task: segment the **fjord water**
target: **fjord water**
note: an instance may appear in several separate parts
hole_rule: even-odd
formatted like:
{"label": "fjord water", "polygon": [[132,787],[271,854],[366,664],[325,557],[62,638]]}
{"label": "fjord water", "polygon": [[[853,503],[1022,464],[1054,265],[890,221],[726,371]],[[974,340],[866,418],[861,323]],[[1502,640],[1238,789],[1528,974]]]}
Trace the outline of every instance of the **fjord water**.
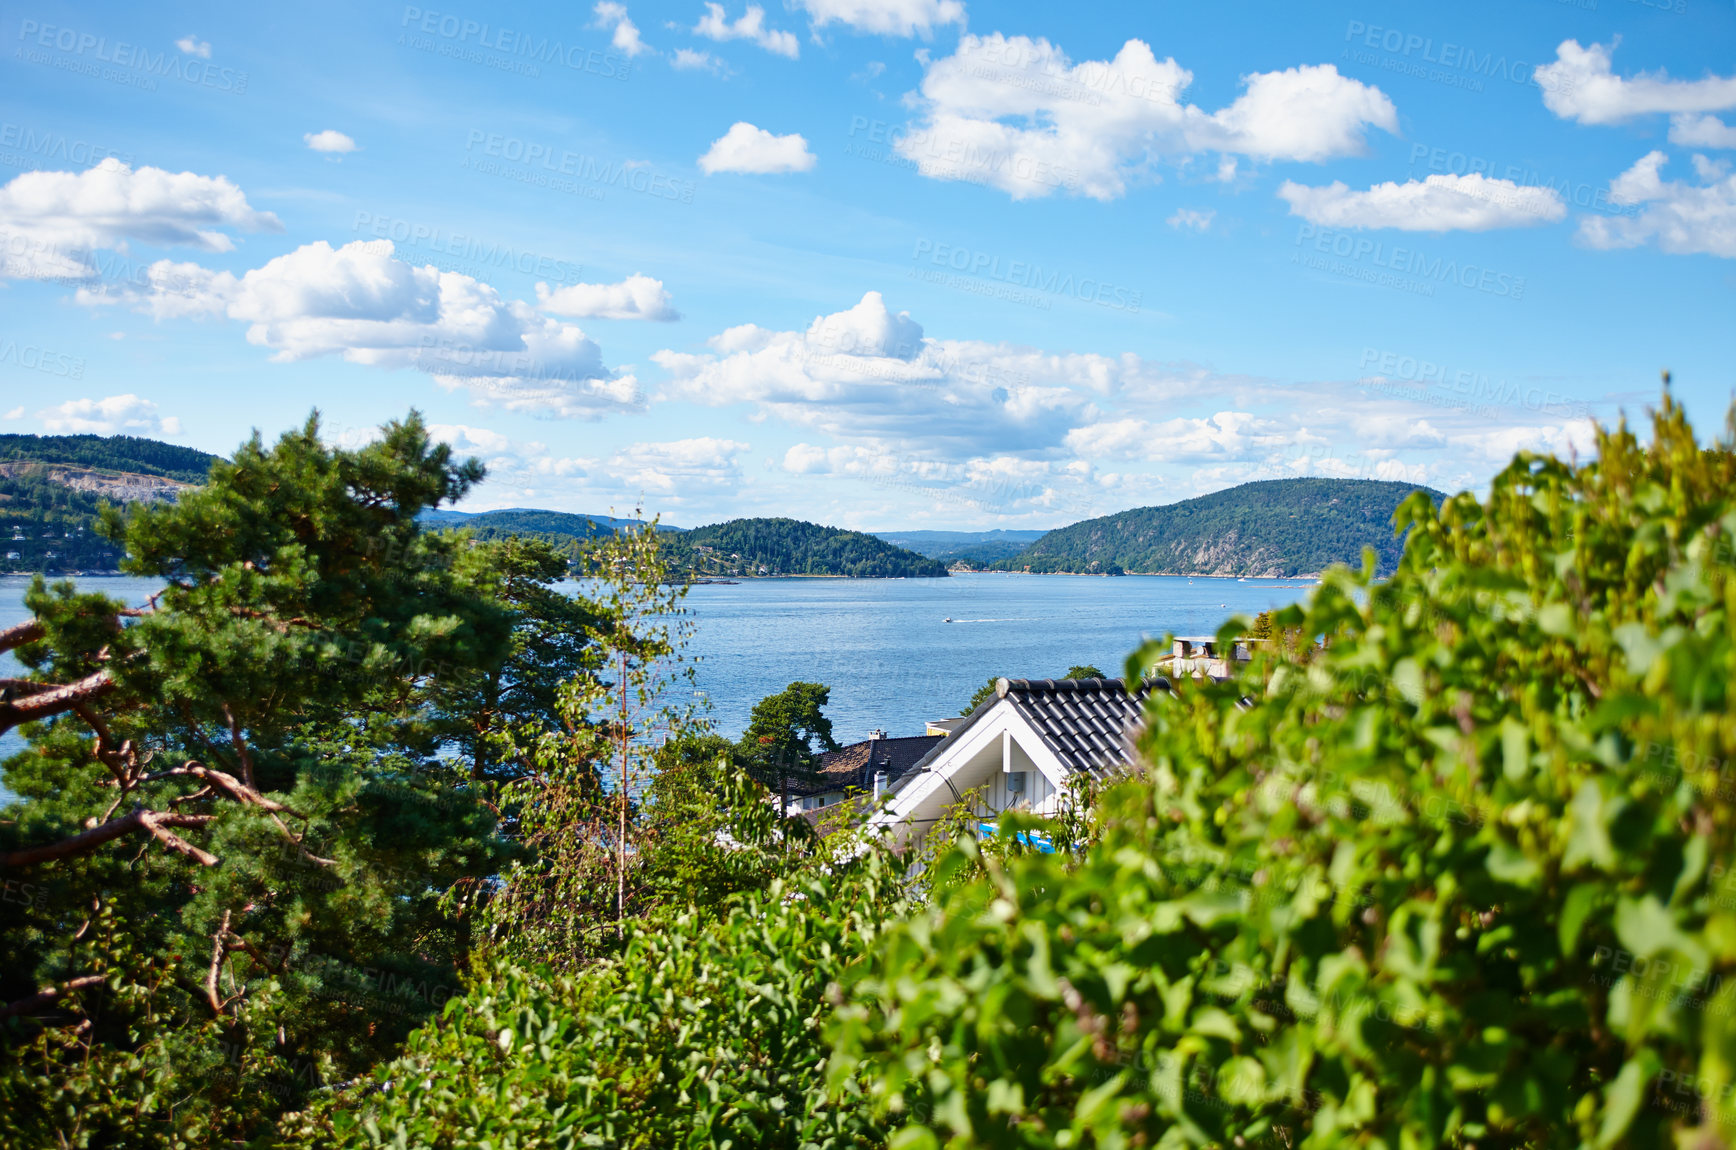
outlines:
{"label": "fjord water", "polygon": [[[734,738],[744,728],[754,702],[800,679],[831,687],[830,715],[839,741],[857,741],[877,727],[894,736],[921,734],[926,720],[955,715],[988,677],[1057,678],[1073,665],[1093,664],[1112,676],[1121,674],[1126,657],[1147,636],[1212,634],[1225,619],[1299,601],[1309,589],[1303,581],[1135,576],[1109,578],[974,573],[941,579],[858,580],[822,578],[767,579],[694,586],[686,599],[694,629],[687,655],[697,660],[697,686],[718,730]],[[78,578],[79,587],[139,605],[158,585],[153,581],[106,575]],[[28,617],[22,600],[28,576],[0,576],[0,628]],[[17,750],[22,743],[14,731],[0,738],[0,755]],[[17,673],[9,656],[0,660],[0,677]]]}

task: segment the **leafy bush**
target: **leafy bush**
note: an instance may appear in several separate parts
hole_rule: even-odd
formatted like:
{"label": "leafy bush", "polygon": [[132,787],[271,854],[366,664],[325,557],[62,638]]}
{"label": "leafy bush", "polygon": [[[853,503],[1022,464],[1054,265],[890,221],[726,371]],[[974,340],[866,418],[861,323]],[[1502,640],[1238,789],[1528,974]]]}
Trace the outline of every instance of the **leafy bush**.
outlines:
{"label": "leafy bush", "polygon": [[[824,1026],[839,973],[863,953],[885,921],[899,917],[902,868],[884,852],[869,851],[848,866],[812,867],[751,893],[719,918],[699,907],[659,923],[634,923],[620,958],[567,977],[511,966],[484,974],[469,995],[451,1002],[439,1023],[414,1035],[406,1055],[357,1086],[288,1123],[291,1146],[542,1147],[841,1147],[882,1145],[885,1136],[860,1102],[827,1097]],[[763,790],[754,787],[755,797],[733,829],[743,837],[772,828]]]}
{"label": "leafy bush", "polygon": [[[937,866],[932,905],[888,930],[833,1023],[835,1088],[858,1090],[896,1127],[891,1146],[1272,1145],[1294,1146],[1729,1145],[1736,1130],[1736,982],[1736,904],[1729,887],[1736,812],[1724,787],[1736,734],[1728,686],[1736,656],[1736,456],[1698,447],[1682,411],[1666,399],[1647,449],[1625,428],[1600,435],[1597,461],[1580,467],[1523,454],[1494,481],[1489,499],[1410,497],[1396,516],[1411,538],[1391,581],[1340,571],[1273,622],[1282,635],[1323,636],[1324,644],[1266,644],[1236,681],[1153,691],[1142,746],[1150,770],[1104,797],[1101,841],[1078,855],[982,854],[968,841]],[[1159,652],[1150,648],[1129,661],[1134,674]]]}

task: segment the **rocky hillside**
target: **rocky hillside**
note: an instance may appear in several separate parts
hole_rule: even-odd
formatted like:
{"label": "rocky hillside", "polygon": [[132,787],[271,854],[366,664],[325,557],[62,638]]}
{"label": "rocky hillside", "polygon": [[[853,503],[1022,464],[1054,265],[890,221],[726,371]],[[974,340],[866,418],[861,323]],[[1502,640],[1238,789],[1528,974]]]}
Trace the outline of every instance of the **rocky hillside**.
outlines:
{"label": "rocky hillside", "polygon": [[[1281,577],[1314,574],[1335,563],[1360,565],[1363,547],[1374,548],[1383,573],[1393,570],[1403,546],[1393,529],[1392,513],[1418,486],[1386,481],[1303,478],[1251,483],[1171,505],[1133,509],[1052,531],[1023,551],[996,565],[1004,570],[1101,574],[1142,573],[1250,577]],[[1425,488],[1437,501],[1442,494]]]}

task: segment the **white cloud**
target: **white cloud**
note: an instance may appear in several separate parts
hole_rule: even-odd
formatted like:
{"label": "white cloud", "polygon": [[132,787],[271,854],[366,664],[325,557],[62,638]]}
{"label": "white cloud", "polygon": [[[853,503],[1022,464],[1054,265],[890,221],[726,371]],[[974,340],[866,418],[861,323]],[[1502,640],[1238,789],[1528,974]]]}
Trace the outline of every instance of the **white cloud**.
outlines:
{"label": "white cloud", "polygon": [[[1183,158],[1202,152],[1244,155],[1260,159],[1314,161],[1361,152],[1367,127],[1398,131],[1396,108],[1380,90],[1339,74],[1333,65],[1313,65],[1244,77],[1244,93],[1229,106],[1212,114],[1182,101],[1193,75],[1170,58],[1159,61],[1145,42],[1129,39],[1111,61],[1074,62],[1047,39],[964,35],[955,54],[929,64],[917,103],[923,119],[899,140],[899,151],[929,178],[986,183],[1019,199],[1045,196],[1061,189],[1107,201],[1125,193],[1129,179],[1154,176],[1155,163],[1164,156]],[[1233,174],[1233,161],[1219,170]]]}
{"label": "white cloud", "polygon": [[345,134],[334,130],[329,129],[314,133],[304,134],[304,141],[311,150],[324,153],[347,154],[358,149],[354,140]]}
{"label": "white cloud", "polygon": [[114,435],[125,432],[154,436],[162,435],[175,436],[180,434],[179,418],[158,416],[156,404],[131,393],[98,399],[74,399],[36,413],[49,433]]}
{"label": "white cloud", "polygon": [[751,450],[748,443],[712,437],[699,437],[674,441],[635,443],[612,454],[602,468],[622,492],[654,494],[666,501],[681,502],[681,496],[711,489],[731,489],[740,484],[742,476],[736,457]]}
{"label": "white cloud", "polygon": [[711,340],[712,354],[661,351],[651,357],[671,375],[667,397],[711,405],[750,404],[757,413],[823,432],[841,440],[956,460],[986,453],[1025,454],[1058,450],[1068,428],[1093,418],[1092,393],[1106,390],[1136,363],[1103,356],[1055,355],[1007,345],[931,340],[907,313],[892,313],[878,292],[869,292],[850,310],[816,318],[805,331],[775,331],[748,324],[725,330]]}
{"label": "white cloud", "polygon": [[207,41],[200,41],[195,34],[175,40],[176,47],[183,53],[205,59],[209,59],[212,53],[211,44]]}
{"label": "white cloud", "polygon": [[919,35],[927,39],[938,25],[965,24],[965,5],[958,0],[795,0],[809,13],[816,30],[834,22],[845,24],[857,32],[904,37]]}
{"label": "white cloud", "polygon": [[[520,453],[508,436],[488,429],[459,424],[429,424],[426,430],[432,439],[447,444],[459,455],[496,456],[517,457]],[[533,450],[541,449],[541,444],[527,445]]]}
{"label": "white cloud", "polygon": [[810,170],[815,166],[816,158],[808,149],[806,139],[798,133],[778,137],[743,120],[734,124],[725,135],[714,142],[706,154],[699,159],[699,166],[707,175],[722,172],[735,172],[755,174],[775,174]]}
{"label": "white cloud", "polygon": [[693,30],[696,34],[721,42],[738,39],[750,40],[768,52],[796,59],[800,53],[797,38],[791,32],[767,29],[764,22],[765,10],[757,4],[749,4],[743,16],[732,23],[728,22],[724,8],[721,4],[708,0],[705,6],[707,10]]}
{"label": "white cloud", "polygon": [[282,231],[276,215],[252,209],[241,189],[224,177],[207,177],[188,172],[176,174],[152,167],[133,168],[112,157],[83,172],[33,171],[19,176],[0,188],[0,278],[84,280],[96,276],[91,254],[100,249],[125,251],[129,239],[157,246],[188,246],[210,252],[226,252],[235,246],[224,228],[252,231]]}
{"label": "white cloud", "polygon": [[335,250],[323,241],[305,245],[241,276],[163,261],[149,268],[148,284],[126,302],[155,317],[222,315],[248,324],[247,341],[272,350],[275,362],[297,361],[335,354],[352,363],[427,371],[447,390],[467,389],[478,403],[547,416],[590,419],[643,407],[635,377],[605,368],[599,347],[575,325],[548,318],[524,301],[503,299],[495,289],[468,276],[397,260],[391,241],[356,241]]}
{"label": "white cloud", "polygon": [[1286,181],[1277,194],[1290,205],[1291,213],[1313,223],[1340,228],[1391,228],[1410,231],[1486,230],[1559,221],[1566,215],[1566,205],[1559,193],[1548,187],[1522,185],[1473,173],[1468,175],[1434,174],[1421,181],[1379,183],[1366,191],[1354,191],[1338,180],[1322,188]]}
{"label": "white cloud", "polygon": [[1661,179],[1661,169],[1668,159],[1662,151],[1652,151],[1610,183],[1611,201],[1619,205],[1645,205],[1636,216],[1584,216],[1577,235],[1584,244],[1597,249],[1633,248],[1651,242],[1664,252],[1675,254],[1707,254],[1736,259],[1736,178],[1725,164],[1714,163],[1699,155],[1692,157],[1700,185]]}
{"label": "white cloud", "polygon": [[539,309],[553,314],[579,318],[635,319],[672,322],[680,317],[661,281],[641,274],[636,274],[621,282],[614,284],[571,284],[551,291],[543,282],[536,285]]}
{"label": "white cloud", "polygon": [[24,406],[20,405],[6,412],[1,418],[10,421],[21,419],[25,414],[26,410]]}
{"label": "white cloud", "polygon": [[1716,116],[1683,113],[1672,116],[1668,138],[1670,142],[1684,147],[1725,148],[1736,148],[1736,128],[1726,124]]}
{"label": "white cloud", "polygon": [[1180,208],[1165,221],[1173,228],[1181,229],[1185,228],[1203,233],[1209,229],[1215,218],[1215,210],[1211,209],[1200,210]]}
{"label": "white cloud", "polygon": [[650,50],[642,41],[639,30],[629,18],[626,6],[613,0],[598,0],[593,9],[596,19],[592,27],[613,28],[612,46],[630,59]]}
{"label": "white cloud", "polygon": [[1078,427],[1067,435],[1067,446],[1081,455],[1096,458],[1157,461],[1172,460],[1194,462],[1255,459],[1293,441],[1293,430],[1279,421],[1240,411],[1221,411],[1208,418],[1179,418],[1156,422],[1130,417]]}
{"label": "white cloud", "polygon": [[1536,67],[1533,78],[1544,89],[1544,105],[1558,117],[1586,124],[1613,124],[1637,116],[1659,113],[1706,113],[1736,107],[1736,77],[1709,76],[1698,80],[1671,80],[1664,71],[1625,78],[1613,74],[1611,63],[1614,44],[1583,47],[1575,40],[1567,40],[1558,45],[1556,62]]}
{"label": "white cloud", "polygon": [[674,54],[670,65],[678,70],[703,70],[722,75],[728,72],[726,65],[719,59],[708,52],[679,47]]}

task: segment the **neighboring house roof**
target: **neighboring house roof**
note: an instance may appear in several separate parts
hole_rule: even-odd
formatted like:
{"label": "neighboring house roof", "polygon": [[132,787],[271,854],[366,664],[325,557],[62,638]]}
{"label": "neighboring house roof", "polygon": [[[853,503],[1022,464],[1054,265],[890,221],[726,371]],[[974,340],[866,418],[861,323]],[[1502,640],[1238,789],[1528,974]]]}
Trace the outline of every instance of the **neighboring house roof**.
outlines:
{"label": "neighboring house roof", "polygon": [[871,789],[875,773],[885,771],[889,784],[906,774],[932,751],[946,736],[924,736],[870,739],[822,754],[817,777],[790,787],[791,795],[809,795],[839,791]]}
{"label": "neighboring house roof", "polygon": [[950,747],[962,744],[964,735],[1003,700],[1007,699],[1068,773],[1108,774],[1133,764],[1132,743],[1146,697],[1152,688],[1169,689],[1167,680],[1153,679],[1130,694],[1123,679],[1042,680],[1001,678],[997,682],[995,696],[978,705],[969,716],[892,787],[896,792],[915,779]]}
{"label": "neighboring house roof", "polygon": [[1022,716],[1026,718],[1070,772],[1100,775],[1131,765],[1134,760],[1131,742],[1138,724],[1149,685],[1130,693],[1122,679],[1044,680],[1002,680],[997,681],[997,696],[1009,699]]}

